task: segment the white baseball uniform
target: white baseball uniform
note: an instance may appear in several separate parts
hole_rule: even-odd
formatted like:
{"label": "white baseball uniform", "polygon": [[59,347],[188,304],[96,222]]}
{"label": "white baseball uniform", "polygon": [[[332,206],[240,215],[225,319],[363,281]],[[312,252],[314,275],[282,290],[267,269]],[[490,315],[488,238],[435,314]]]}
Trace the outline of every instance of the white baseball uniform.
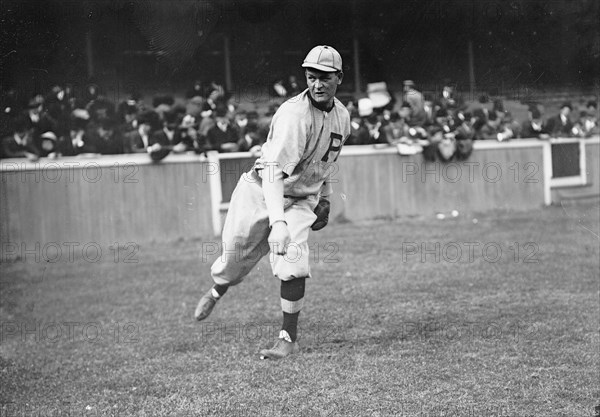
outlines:
{"label": "white baseball uniform", "polygon": [[267,141],[263,146],[261,156],[250,171],[242,175],[232,195],[222,235],[222,255],[212,264],[211,273],[215,284],[232,286],[240,283],[261,258],[269,252],[268,237],[270,232],[269,217],[261,184],[262,178],[269,174],[269,166],[279,166],[284,173],[284,215],[291,238],[286,255],[271,255],[271,265],[274,276],[285,281],[297,278],[310,277],[308,240],[309,230],[316,218],[313,211],[320,197],[331,194],[329,179],[343,144],[350,134],[350,117],[345,107],[336,98],[330,111],[323,111],[314,106],[308,89],[282,104],[273,117]]}

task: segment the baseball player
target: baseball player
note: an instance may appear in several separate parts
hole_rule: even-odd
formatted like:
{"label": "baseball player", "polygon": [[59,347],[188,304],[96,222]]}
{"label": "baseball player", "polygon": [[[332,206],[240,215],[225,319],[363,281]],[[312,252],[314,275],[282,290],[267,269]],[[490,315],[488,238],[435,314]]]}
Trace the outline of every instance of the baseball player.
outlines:
{"label": "baseball player", "polygon": [[273,117],[267,141],[262,148],[262,156],[258,158],[250,171],[242,175],[232,195],[222,234],[222,255],[212,264],[211,273],[215,285],[200,299],[195,312],[195,318],[202,321],[208,317],[217,302],[231,286],[238,285],[262,257],[271,252],[270,261],[273,275],[280,280],[280,290],[283,325],[274,347],[259,351],[262,359],[280,359],[297,351],[297,330],[298,316],[303,306],[306,278],[310,277],[308,240],[309,230],[319,230],[327,224],[329,213],[329,197],[332,192],[330,176],[343,144],[350,134],[350,119],[347,109],[334,97],[343,77],[341,55],[331,46],[316,46],[308,54],[303,63],[308,89],[282,104]]}

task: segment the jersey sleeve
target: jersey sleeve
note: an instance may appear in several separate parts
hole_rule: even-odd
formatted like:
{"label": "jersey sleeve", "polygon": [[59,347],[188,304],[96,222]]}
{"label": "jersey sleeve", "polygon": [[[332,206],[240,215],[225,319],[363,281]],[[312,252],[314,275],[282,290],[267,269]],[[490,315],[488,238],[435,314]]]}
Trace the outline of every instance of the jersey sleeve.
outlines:
{"label": "jersey sleeve", "polygon": [[293,108],[287,108],[282,106],[273,118],[267,140],[262,149],[261,163],[255,168],[260,169],[269,164],[275,164],[281,168],[286,177],[291,175],[302,156],[307,142],[307,138],[309,134],[309,115],[298,111]]}

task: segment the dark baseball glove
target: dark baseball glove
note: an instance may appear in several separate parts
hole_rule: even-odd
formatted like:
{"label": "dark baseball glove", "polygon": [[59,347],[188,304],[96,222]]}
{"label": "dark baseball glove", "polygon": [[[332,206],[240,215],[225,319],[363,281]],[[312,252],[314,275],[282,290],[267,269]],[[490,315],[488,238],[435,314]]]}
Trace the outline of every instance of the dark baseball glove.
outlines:
{"label": "dark baseball glove", "polygon": [[320,230],[326,226],[328,222],[330,210],[330,203],[328,199],[324,198],[320,198],[318,205],[315,207],[314,212],[317,216],[317,218],[311,227],[312,231],[316,231]]}

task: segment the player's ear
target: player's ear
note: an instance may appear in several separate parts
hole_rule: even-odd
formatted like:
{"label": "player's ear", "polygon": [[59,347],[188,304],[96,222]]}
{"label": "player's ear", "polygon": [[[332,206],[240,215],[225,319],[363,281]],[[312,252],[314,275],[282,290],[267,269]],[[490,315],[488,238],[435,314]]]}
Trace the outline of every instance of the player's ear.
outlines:
{"label": "player's ear", "polygon": [[342,82],[342,81],[344,74],[342,71],[339,71],[337,74],[338,79],[337,83],[339,86]]}

